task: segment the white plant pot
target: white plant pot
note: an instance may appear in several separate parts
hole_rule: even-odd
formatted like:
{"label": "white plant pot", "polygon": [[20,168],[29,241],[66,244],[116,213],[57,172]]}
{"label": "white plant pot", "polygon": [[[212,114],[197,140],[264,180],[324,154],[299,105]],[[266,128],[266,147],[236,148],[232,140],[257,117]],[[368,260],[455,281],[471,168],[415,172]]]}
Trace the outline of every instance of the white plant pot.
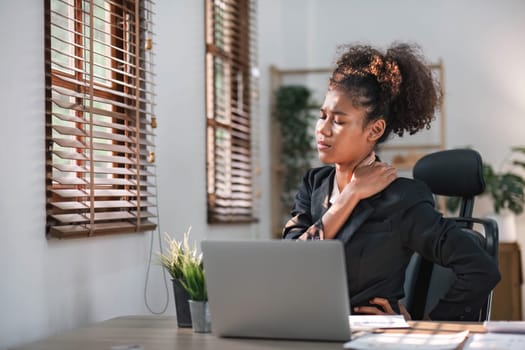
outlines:
{"label": "white plant pot", "polygon": [[497,222],[498,226],[499,236],[499,242],[516,242],[517,238],[516,222],[515,218],[515,214],[508,212],[505,213],[495,214],[495,213],[487,215],[489,218],[493,219]]}
{"label": "white plant pot", "polygon": [[211,333],[211,320],[210,315],[209,306],[207,301],[198,301],[188,300],[191,315],[192,325],[193,331],[197,333]]}

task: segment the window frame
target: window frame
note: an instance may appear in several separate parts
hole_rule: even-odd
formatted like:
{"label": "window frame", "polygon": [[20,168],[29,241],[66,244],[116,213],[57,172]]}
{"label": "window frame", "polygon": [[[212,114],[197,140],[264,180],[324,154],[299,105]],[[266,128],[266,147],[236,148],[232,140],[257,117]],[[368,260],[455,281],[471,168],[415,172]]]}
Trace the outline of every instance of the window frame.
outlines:
{"label": "window frame", "polygon": [[[150,231],[156,228],[156,196],[154,154],[154,129],[156,122],[153,109],[154,104],[152,52],[148,52],[152,46],[151,17],[152,13],[150,0],[139,0],[133,3],[127,0],[97,0],[102,6],[95,4],[95,0],[45,0],[46,137],[46,237],[67,238],[118,233],[126,233]],[[57,49],[53,44],[53,39],[57,39],[56,23],[52,15],[66,17],[51,6],[53,1],[68,7],[66,20],[74,24],[63,30],[70,36],[65,44],[71,46],[73,54],[66,54],[73,66],[55,69],[58,58],[51,53]],[[101,21],[107,31],[102,31],[102,35],[109,35],[110,40],[99,42],[95,37],[95,20]],[[95,65],[99,65],[108,75],[99,79],[110,80],[106,85],[97,81]],[[95,54],[109,61],[110,65],[100,65],[95,62]],[[98,53],[95,43],[104,48],[104,54]],[[64,173],[64,182],[59,181],[57,173]],[[95,11],[97,6],[103,18],[98,17]],[[67,191],[83,195],[70,196]],[[94,107],[99,104],[107,108]],[[133,23],[141,23],[138,28]],[[59,117],[61,109],[64,114]],[[67,70],[74,72],[68,75]]]}
{"label": "window frame", "polygon": [[254,2],[250,0],[205,0],[206,24],[206,131],[207,207],[207,218],[209,224],[226,223],[248,223],[258,221],[254,216],[254,175],[252,169],[252,95],[253,91],[252,62],[254,31],[252,24],[255,8]]}

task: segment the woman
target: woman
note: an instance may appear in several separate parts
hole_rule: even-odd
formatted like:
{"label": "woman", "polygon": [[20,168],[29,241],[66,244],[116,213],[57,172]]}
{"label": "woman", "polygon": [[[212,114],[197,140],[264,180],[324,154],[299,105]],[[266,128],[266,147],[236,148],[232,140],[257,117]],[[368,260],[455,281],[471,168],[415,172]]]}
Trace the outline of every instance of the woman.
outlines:
{"label": "woman", "polygon": [[360,45],[345,47],[329,80],[328,88],[315,130],[319,158],[324,163],[333,165],[309,170],[304,177],[291,212],[292,217],[283,229],[283,239],[340,239],[345,245],[347,275],[350,297],[355,312],[373,314],[399,312],[398,301],[404,296],[403,287],[406,267],[413,252],[417,252],[427,259],[444,266],[452,268],[457,278],[450,290],[427,317],[438,320],[476,320],[480,309],[490,292],[500,279],[496,264],[474,240],[457,228],[454,222],[445,219],[434,208],[433,197],[426,185],[416,180],[398,178],[394,168],[377,160],[374,150],[393,133],[402,136],[406,131],[410,134],[429,127],[440,99],[439,90],[417,47],[405,44],[395,44],[384,53],[370,46]]}

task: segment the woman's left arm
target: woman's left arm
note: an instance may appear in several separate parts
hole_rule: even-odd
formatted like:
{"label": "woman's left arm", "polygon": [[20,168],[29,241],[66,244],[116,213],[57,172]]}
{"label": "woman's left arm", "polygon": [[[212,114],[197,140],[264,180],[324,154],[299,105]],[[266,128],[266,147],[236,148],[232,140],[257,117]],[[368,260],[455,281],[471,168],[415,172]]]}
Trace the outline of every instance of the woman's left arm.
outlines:
{"label": "woman's left arm", "polygon": [[401,221],[400,231],[407,246],[420,254],[425,258],[445,267],[452,269],[456,276],[456,280],[446,295],[439,301],[437,305],[429,314],[430,319],[441,320],[477,321],[480,310],[491,291],[499,281],[500,275],[496,263],[480,245],[478,241],[469,233],[462,230],[451,220],[443,218],[441,214],[435,210],[431,203],[425,201],[417,203],[407,211]]}

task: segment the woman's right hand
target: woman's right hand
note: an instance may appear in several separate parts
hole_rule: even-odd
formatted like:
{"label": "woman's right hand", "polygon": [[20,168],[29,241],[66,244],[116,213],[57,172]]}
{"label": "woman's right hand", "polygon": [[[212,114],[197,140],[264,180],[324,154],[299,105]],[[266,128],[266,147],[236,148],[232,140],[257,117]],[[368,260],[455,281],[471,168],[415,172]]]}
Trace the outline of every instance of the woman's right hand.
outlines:
{"label": "woman's right hand", "polygon": [[343,190],[351,191],[358,195],[359,199],[365,199],[383,190],[384,189],[397,178],[397,170],[392,166],[388,164],[376,161],[375,160],[375,152],[372,151],[355,169],[350,181]]}
{"label": "woman's right hand", "polygon": [[324,214],[322,220],[322,225],[323,229],[319,239],[333,239],[350,215],[355,207],[362,199],[367,198],[381,191],[397,178],[397,174],[395,168],[386,164],[375,161],[375,153],[371,152],[354,170],[351,180],[346,184],[341,193],[335,200],[331,206]]}

